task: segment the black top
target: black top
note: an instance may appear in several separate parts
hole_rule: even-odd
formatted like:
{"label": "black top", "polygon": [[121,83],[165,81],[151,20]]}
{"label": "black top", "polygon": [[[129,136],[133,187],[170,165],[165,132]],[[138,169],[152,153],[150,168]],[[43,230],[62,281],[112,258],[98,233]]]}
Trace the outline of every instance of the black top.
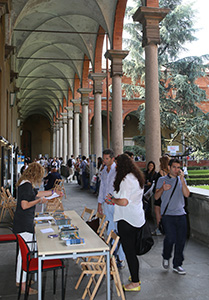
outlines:
{"label": "black top", "polygon": [[[146,171],[144,171],[145,180],[145,184],[144,191],[145,192],[149,190],[153,182],[154,181],[155,181],[157,176],[157,172],[153,171],[155,172],[151,172],[149,173],[147,169]],[[149,183],[151,183],[150,185],[146,185]]]}
{"label": "black top", "polygon": [[21,200],[25,200],[29,202],[34,201],[37,194],[37,190],[33,189],[32,184],[29,182],[25,182],[18,187],[18,194],[16,212],[15,210],[13,229],[14,233],[19,233],[26,232],[33,233],[34,231],[34,223],[35,205],[30,208],[23,210],[21,206]]}
{"label": "black top", "polygon": [[[158,172],[156,177],[155,184],[153,189],[153,193],[155,193],[156,189],[157,182],[160,177],[161,177],[163,176],[159,173],[161,172]],[[160,197],[157,201],[155,198],[154,204],[155,206],[159,206],[160,208],[161,204],[161,199]]]}
{"label": "black top", "polygon": [[55,180],[58,179],[62,179],[61,175],[57,172],[53,172],[49,173],[45,178],[44,176],[44,180],[48,180],[47,183],[44,188],[46,189],[44,190],[49,190],[53,188]]}

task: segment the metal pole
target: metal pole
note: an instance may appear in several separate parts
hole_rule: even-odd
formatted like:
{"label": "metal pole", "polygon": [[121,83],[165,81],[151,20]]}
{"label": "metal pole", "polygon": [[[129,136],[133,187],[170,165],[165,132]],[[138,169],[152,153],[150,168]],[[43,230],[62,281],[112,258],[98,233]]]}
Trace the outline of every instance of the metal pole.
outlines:
{"label": "metal pole", "polygon": [[[109,112],[109,88],[108,90],[109,82],[109,69],[108,58],[106,58],[106,75],[107,73],[106,80],[106,100],[107,116],[107,148],[110,148],[110,129]],[[108,35],[106,35],[106,52],[108,49]]]}

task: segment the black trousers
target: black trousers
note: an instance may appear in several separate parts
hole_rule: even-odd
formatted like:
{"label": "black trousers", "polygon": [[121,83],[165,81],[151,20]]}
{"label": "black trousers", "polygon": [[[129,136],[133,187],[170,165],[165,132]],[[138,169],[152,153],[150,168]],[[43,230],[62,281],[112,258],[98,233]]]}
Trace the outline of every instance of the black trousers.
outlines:
{"label": "black trousers", "polygon": [[123,249],[123,250],[125,254],[129,269],[132,280],[132,282],[139,282],[139,262],[136,253],[136,240],[137,232],[139,228],[134,227],[127,222],[123,220],[119,220],[118,223],[118,232]]}

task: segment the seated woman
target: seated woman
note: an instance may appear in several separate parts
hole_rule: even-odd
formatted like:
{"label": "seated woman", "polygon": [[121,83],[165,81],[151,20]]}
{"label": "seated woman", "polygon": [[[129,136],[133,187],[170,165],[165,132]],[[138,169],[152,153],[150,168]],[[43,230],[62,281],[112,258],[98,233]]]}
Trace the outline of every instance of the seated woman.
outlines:
{"label": "seated woman", "polygon": [[114,183],[114,190],[113,196],[109,194],[106,200],[106,204],[115,205],[114,216],[114,221],[118,223],[118,231],[120,238],[121,243],[125,254],[131,276],[129,278],[131,282],[123,287],[125,291],[140,291],[139,270],[139,262],[136,253],[136,247],[137,233],[145,223],[145,218],[142,201],[143,194],[144,180],[144,175],[136,165],[132,159],[126,154],[122,154],[117,157],[116,162],[116,175]]}

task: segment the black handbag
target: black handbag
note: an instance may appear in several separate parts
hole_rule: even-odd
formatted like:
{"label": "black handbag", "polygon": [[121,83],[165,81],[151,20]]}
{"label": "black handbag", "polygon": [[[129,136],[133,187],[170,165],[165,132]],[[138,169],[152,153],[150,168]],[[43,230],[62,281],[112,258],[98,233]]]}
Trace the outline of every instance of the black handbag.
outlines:
{"label": "black handbag", "polygon": [[145,221],[145,223],[142,227],[141,226],[137,232],[136,249],[136,254],[139,255],[143,255],[147,253],[152,247],[154,243],[154,241],[152,237],[149,225],[147,221]]}
{"label": "black handbag", "polygon": [[99,218],[95,218],[95,215],[94,215],[91,220],[85,222],[96,232],[97,232],[99,225]]}
{"label": "black handbag", "polygon": [[165,232],[162,221],[162,216],[158,225],[158,228],[163,236],[165,234]]}
{"label": "black handbag", "polygon": [[161,219],[158,225],[158,229],[160,230],[161,234],[163,234],[164,236],[165,232],[163,224],[162,218],[165,214],[167,210],[169,204],[175,190],[178,182],[178,177],[176,177],[176,182],[172,192],[170,196],[169,200],[163,213],[161,217]]}

